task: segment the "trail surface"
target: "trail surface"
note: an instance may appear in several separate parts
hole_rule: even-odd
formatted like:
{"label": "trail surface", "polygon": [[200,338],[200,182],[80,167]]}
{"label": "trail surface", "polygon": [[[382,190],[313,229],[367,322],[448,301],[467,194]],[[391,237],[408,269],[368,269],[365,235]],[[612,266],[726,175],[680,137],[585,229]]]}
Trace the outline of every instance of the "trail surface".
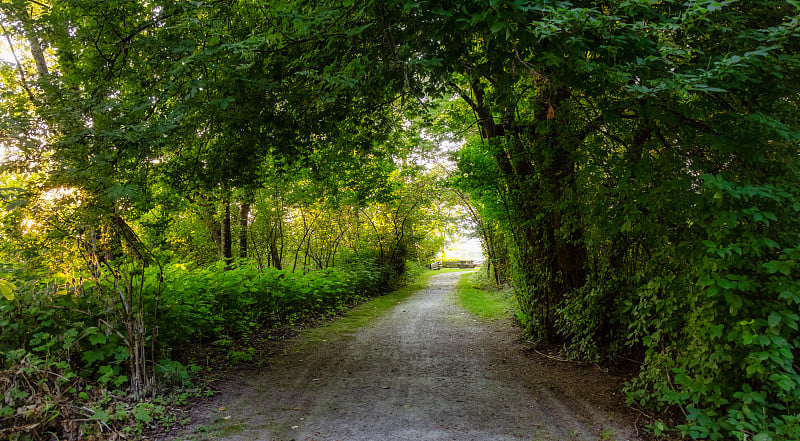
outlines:
{"label": "trail surface", "polygon": [[252,377],[229,382],[218,395],[194,416],[199,420],[193,434],[178,439],[315,441],[392,440],[635,440],[639,437],[615,394],[617,380],[593,367],[556,362],[526,350],[518,341],[519,331],[509,324],[481,322],[456,305],[452,290],[462,273],[445,273],[434,276],[427,288],[415,294],[348,340],[315,345],[312,350],[288,353],[278,364]]}

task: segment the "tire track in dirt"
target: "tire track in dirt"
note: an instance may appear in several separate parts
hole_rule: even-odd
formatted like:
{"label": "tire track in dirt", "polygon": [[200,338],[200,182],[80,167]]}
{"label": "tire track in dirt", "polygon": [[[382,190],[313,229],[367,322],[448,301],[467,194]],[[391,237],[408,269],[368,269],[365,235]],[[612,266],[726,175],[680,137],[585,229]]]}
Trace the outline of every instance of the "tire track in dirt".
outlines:
{"label": "tire track in dirt", "polygon": [[418,292],[363,329],[351,340],[315,346],[310,352],[289,354],[274,367],[242,382],[230,382],[198,416],[201,424],[217,423],[216,433],[180,439],[315,441],[344,440],[636,440],[634,430],[622,407],[605,401],[615,388],[596,378],[600,374],[590,367],[559,364],[526,355],[517,340],[519,332],[509,324],[491,324],[476,320],[454,303],[453,289],[462,273],[444,273],[433,276],[428,287]]}

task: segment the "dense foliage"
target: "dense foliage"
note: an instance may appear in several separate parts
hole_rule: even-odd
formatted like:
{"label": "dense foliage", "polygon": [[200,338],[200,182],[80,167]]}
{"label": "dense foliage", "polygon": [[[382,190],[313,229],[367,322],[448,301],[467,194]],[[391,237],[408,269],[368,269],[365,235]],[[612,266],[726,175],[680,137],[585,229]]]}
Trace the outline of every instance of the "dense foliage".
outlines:
{"label": "dense foliage", "polygon": [[[11,432],[60,433],[70,436],[87,436],[94,431],[91,423],[82,428],[78,421],[109,425],[128,422],[131,405],[104,399],[110,392],[127,384],[129,380],[127,365],[131,363],[128,336],[119,326],[124,320],[124,313],[102,293],[115,290],[113,277],[93,281],[90,276],[83,283],[66,279],[63,286],[51,287],[34,280],[17,287],[13,298],[0,298],[0,325],[3,331],[0,347],[5,359],[4,382],[0,387],[5,398],[0,409],[0,417]],[[142,285],[143,317],[141,323],[152,330],[149,335],[156,351],[148,364],[162,392],[167,387],[182,387],[191,384],[190,372],[202,368],[202,360],[184,353],[204,346],[214,348],[232,364],[253,360],[256,348],[234,344],[252,335],[322,317],[384,292],[385,286],[380,269],[367,265],[346,269],[330,268],[305,275],[271,268],[262,271],[246,265],[226,272],[223,265],[191,270],[178,264],[165,267],[162,275],[152,269],[146,273]],[[154,415],[142,407],[137,422],[145,428]],[[186,368],[174,359],[192,361]]]}
{"label": "dense foliage", "polygon": [[[800,434],[800,397],[797,278],[798,210],[798,66],[798,5],[794,2],[624,2],[539,2],[487,3],[484,16],[464,10],[444,20],[473,25],[471,45],[461,51],[464,107],[455,106],[451,120],[477,123],[482,135],[458,154],[460,170],[453,183],[474,197],[487,225],[499,224],[506,238],[522,323],[541,339],[564,344],[574,356],[595,359],[642,354],[641,374],[627,386],[630,401],[652,410],[679,409],[685,419],[678,427],[683,434],[698,439],[796,439]],[[662,421],[655,422],[657,432],[666,428]]]}
{"label": "dense foliage", "polygon": [[[409,165],[434,136],[464,137],[450,196],[466,206],[487,253],[494,282],[513,281],[519,321],[534,337],[564,346],[573,356],[594,360],[638,357],[640,374],[627,385],[629,401],[650,410],[675,412],[679,419],[653,421],[656,432],[671,429],[697,439],[799,439],[800,430],[798,242],[800,6],[796,1],[520,0],[260,1],[92,0],[43,2],[4,0],[0,20],[15,61],[0,64],[2,91],[0,138],[7,158],[3,178],[3,258],[10,263],[0,282],[6,321],[20,331],[4,332],[3,343],[27,352],[5,351],[7,368],[50,343],[62,353],[96,354],[117,347],[85,367],[99,381],[110,369],[139,395],[149,390],[155,373],[153,361],[179,350],[187,338],[216,341],[346,304],[354,296],[393,286],[408,257],[424,262],[436,255],[442,236],[424,234],[443,212],[436,175]],[[178,320],[187,328],[177,334],[161,325]],[[90,317],[99,335],[83,335]]]}
{"label": "dense foliage", "polygon": [[363,14],[322,5],[165,1],[141,2],[100,0],[37,2],[12,0],[0,2],[0,21],[10,60],[0,62],[3,166],[0,255],[5,263],[0,274],[0,392],[0,437],[18,439],[58,437],[87,439],[111,436],[117,426],[140,431],[159,413],[148,400],[172,387],[187,387],[192,372],[206,365],[193,358],[199,347],[212,349],[210,357],[225,357],[232,363],[249,361],[258,349],[245,343],[337,312],[400,284],[408,260],[427,263],[441,246],[441,239],[426,237],[426,225],[440,219],[438,176],[415,164],[409,149],[427,143],[408,121],[416,117],[393,85],[394,60],[385,68],[374,60],[387,49],[363,24]]}

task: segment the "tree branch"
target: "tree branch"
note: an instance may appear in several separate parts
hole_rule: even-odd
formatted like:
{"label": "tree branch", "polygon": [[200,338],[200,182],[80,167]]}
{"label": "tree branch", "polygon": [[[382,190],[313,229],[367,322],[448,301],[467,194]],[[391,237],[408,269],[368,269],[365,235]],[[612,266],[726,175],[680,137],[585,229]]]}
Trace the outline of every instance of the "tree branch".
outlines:
{"label": "tree branch", "polygon": [[11,37],[5,26],[0,21],[0,30],[1,28],[8,44],[12,55],[15,61],[19,75],[20,75],[21,83],[22,86],[26,92],[30,100],[36,104],[38,104],[38,101],[27,84],[27,79],[22,65],[18,58],[12,42]]}

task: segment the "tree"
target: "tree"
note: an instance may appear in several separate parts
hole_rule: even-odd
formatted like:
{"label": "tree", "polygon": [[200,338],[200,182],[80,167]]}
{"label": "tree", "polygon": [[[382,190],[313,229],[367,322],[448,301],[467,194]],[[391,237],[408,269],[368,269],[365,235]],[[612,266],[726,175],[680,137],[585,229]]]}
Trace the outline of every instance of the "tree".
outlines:
{"label": "tree", "polygon": [[[6,126],[9,134],[39,149],[37,153],[52,161],[37,164],[44,172],[38,184],[38,194],[64,187],[81,194],[73,218],[52,217],[63,242],[79,236],[89,253],[86,262],[97,278],[112,277],[113,292],[98,283],[96,297],[116,296],[126,329],[133,389],[136,396],[147,393],[152,373],[142,350],[150,332],[143,321],[145,315],[142,288],[147,267],[155,262],[149,245],[142,242],[132,226],[138,218],[160,207],[151,190],[167,184],[187,196],[210,202],[201,208],[207,220],[219,222],[220,253],[225,260],[232,259],[231,197],[260,189],[268,164],[281,164],[275,169],[293,172],[308,156],[338,143],[356,151],[370,151],[373,141],[391,128],[390,110],[374,105],[382,90],[377,82],[355,89],[356,79],[366,76],[363,55],[372,47],[355,25],[360,19],[321,5],[306,8],[299,23],[293,8],[251,8],[246,4],[161,1],[160,2],[89,1],[46,3],[17,1],[3,3],[3,31],[12,39],[28,41],[37,75],[31,74],[24,58],[18,63],[13,91],[15,119]],[[331,37],[345,37],[362,46],[362,54],[354,57]],[[206,209],[222,206],[222,216]],[[332,36],[319,31],[331,25]],[[333,67],[342,71],[332,76],[327,73]],[[31,102],[23,107],[22,92]],[[27,144],[17,143],[23,154]]]}
{"label": "tree", "polygon": [[[514,276],[523,313],[534,333],[551,340],[566,339],[573,351],[591,357],[610,356],[626,348],[643,348],[646,354],[640,377],[630,387],[630,397],[645,406],[676,405],[684,410],[688,422],[680,428],[692,437],[791,439],[797,432],[787,394],[797,390],[797,373],[788,358],[756,361],[766,346],[788,357],[795,314],[787,311],[795,302],[772,288],[793,286],[791,271],[777,262],[790,262],[798,225],[792,224],[797,157],[797,56],[796,4],[792,2],[732,3],[615,2],[581,3],[472,2],[460,9],[431,9],[427,19],[436,22],[433,41],[457,41],[444,47],[427,46],[427,54],[436,54],[443,69],[460,74],[450,80],[474,111],[481,135],[503,178],[515,229]],[[461,173],[477,192],[487,187],[467,167]],[[757,417],[749,410],[754,394],[764,398]],[[786,313],[791,324],[778,330]],[[456,34],[459,24],[472,29]],[[744,372],[733,381],[732,371]],[[703,384],[717,384],[710,392]]]}

